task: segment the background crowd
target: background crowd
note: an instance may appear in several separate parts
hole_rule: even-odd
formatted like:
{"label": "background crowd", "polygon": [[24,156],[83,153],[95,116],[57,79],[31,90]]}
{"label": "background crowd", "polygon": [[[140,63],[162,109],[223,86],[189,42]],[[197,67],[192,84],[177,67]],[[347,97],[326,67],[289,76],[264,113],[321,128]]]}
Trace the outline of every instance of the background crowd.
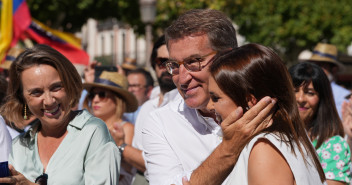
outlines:
{"label": "background crowd", "polygon": [[[197,9],[188,11],[177,18],[154,43],[150,57],[151,71],[133,63],[126,65],[106,66],[96,61],[90,63],[80,75],[71,62],[59,52],[47,45],[39,45],[16,52],[2,69],[0,82],[0,183],[17,184],[117,184],[125,185],[166,184],[323,184],[351,184],[352,110],[351,91],[335,83],[340,71],[344,70],[344,65],[338,61],[338,47],[328,43],[317,43],[310,57],[288,68],[278,54],[272,49],[260,44],[249,44],[238,46],[235,29],[230,19],[222,12],[209,9]],[[154,81],[151,72],[157,77]]]}

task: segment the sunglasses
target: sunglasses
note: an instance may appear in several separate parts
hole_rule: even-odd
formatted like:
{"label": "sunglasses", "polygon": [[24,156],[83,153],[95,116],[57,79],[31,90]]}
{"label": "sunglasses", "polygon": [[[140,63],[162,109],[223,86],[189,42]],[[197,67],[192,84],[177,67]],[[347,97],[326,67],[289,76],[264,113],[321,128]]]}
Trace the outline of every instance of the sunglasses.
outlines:
{"label": "sunglasses", "polygon": [[89,101],[90,100],[93,100],[96,95],[99,95],[97,96],[101,99],[103,99],[107,97],[107,92],[105,91],[102,91],[98,92],[90,92],[88,96]]}
{"label": "sunglasses", "polygon": [[155,61],[156,63],[160,69],[164,69],[165,68],[165,64],[168,60],[168,58],[166,58],[158,57],[158,59],[157,57]]}

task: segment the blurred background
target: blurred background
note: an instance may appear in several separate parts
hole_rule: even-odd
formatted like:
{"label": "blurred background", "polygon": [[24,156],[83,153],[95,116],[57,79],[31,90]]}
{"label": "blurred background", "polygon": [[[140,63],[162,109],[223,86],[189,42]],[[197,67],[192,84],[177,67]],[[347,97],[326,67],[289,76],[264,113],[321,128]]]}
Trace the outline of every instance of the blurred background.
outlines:
{"label": "blurred background", "polygon": [[348,0],[235,0],[103,0],[1,0],[0,56],[3,65],[12,48],[26,48],[38,43],[44,43],[50,45],[61,52],[73,62],[80,71],[92,61],[98,61],[106,65],[114,65],[132,61],[139,67],[150,68],[149,61],[150,52],[154,39],[161,35],[163,31],[174,19],[187,10],[197,8],[208,8],[220,10],[227,14],[232,20],[238,31],[238,40],[240,45],[250,42],[259,43],[271,47],[280,54],[288,67],[298,62],[299,58],[303,60],[309,57],[310,53],[318,42],[328,43],[336,45],[339,51],[338,60],[345,65],[345,70],[338,75],[337,82],[350,89],[352,88],[352,3]]}

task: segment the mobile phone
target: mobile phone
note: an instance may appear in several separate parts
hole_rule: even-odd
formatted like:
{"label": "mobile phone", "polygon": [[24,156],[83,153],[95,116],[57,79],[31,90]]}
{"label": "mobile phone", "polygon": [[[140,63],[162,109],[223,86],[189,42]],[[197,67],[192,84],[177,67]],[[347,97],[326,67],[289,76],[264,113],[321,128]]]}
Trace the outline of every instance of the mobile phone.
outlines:
{"label": "mobile phone", "polygon": [[99,77],[103,71],[117,72],[118,70],[116,66],[95,66],[95,77],[94,77],[95,79],[99,78]]}
{"label": "mobile phone", "polygon": [[6,177],[10,176],[10,172],[8,166],[8,162],[6,161],[4,162],[0,162],[0,178],[5,177]]}

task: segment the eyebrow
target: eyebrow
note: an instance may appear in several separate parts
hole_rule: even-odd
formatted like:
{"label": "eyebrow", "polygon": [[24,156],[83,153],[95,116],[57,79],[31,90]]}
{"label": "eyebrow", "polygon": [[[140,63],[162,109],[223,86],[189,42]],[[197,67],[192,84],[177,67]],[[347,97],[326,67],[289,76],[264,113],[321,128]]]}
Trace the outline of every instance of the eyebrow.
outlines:
{"label": "eyebrow", "polygon": [[[62,81],[57,81],[59,82],[55,82],[50,85],[49,88],[51,88],[58,85],[62,85]],[[33,89],[29,89],[26,91],[30,93],[36,90],[41,90],[41,88],[31,88]]]}
{"label": "eyebrow", "polygon": [[[198,57],[202,57],[202,55],[198,54],[193,54],[187,57],[182,59],[181,61],[184,61],[188,59]],[[169,60],[174,61],[180,61],[174,58],[171,58],[170,56]]]}

